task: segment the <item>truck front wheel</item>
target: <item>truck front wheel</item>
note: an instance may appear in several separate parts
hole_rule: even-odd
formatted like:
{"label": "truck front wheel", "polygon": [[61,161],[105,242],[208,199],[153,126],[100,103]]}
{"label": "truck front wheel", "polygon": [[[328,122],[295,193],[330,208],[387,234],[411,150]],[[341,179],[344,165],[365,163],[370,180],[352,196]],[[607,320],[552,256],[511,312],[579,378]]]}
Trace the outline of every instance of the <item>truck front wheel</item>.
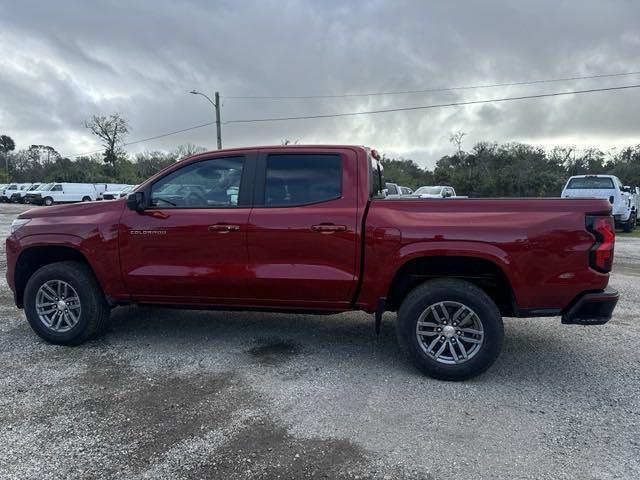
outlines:
{"label": "truck front wheel", "polygon": [[411,359],[417,368],[426,374],[437,379],[457,381],[468,379],[480,374],[489,368],[498,357],[502,347],[504,332],[503,322],[497,306],[485,292],[470,282],[457,279],[438,279],[421,284],[409,293],[403,302],[398,313],[397,328],[398,340],[402,349]]}
{"label": "truck front wheel", "polygon": [[42,338],[51,343],[62,345],[77,345],[103,331],[108,321],[110,312],[101,289],[91,270],[85,265],[79,262],[66,261],[46,265],[37,270],[28,281],[24,293],[24,307],[26,316],[33,330]]}

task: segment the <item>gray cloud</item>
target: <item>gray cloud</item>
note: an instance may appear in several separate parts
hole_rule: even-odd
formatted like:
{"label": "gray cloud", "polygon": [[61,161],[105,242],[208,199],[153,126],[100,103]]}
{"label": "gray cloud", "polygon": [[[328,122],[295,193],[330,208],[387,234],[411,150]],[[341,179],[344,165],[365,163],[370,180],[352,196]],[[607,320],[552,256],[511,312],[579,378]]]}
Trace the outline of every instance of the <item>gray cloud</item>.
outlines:
{"label": "gray cloud", "polygon": [[[214,117],[209,105],[201,98],[186,94],[193,88],[230,95],[283,95],[334,94],[401,90],[640,70],[640,2],[630,1],[442,2],[394,1],[197,1],[45,2],[0,0],[0,132],[11,135],[21,148],[33,143],[48,143],[67,155],[92,150],[98,146],[81,124],[91,114],[122,113],[132,126],[129,141],[209,121]],[[640,89],[623,92],[369,116],[262,124],[224,125],[224,146],[279,143],[284,137],[307,143],[351,143],[372,145],[388,154],[408,156],[427,166],[452,149],[447,139],[453,131],[466,131],[465,147],[477,141],[526,141],[546,146],[565,144],[606,148],[638,141]],[[639,76],[544,85],[401,96],[289,101],[224,99],[223,120],[364,110],[638,83]],[[215,130],[210,127],[129,147],[130,152],[146,149],[169,149],[186,142],[214,146]]]}

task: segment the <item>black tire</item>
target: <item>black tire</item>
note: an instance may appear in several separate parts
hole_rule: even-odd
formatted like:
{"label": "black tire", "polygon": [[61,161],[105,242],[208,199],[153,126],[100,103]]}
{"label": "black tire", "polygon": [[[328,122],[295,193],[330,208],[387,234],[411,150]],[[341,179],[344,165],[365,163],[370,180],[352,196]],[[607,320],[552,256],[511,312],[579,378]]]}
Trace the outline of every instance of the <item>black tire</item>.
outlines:
{"label": "black tire", "polygon": [[624,223],[623,228],[624,232],[626,233],[630,233],[634,231],[636,226],[636,216],[635,212],[632,212],[628,221]]}
{"label": "black tire", "polygon": [[91,198],[87,196],[86,196],[82,198],[82,202],[90,202],[91,200]]}
{"label": "black tire", "polygon": [[[404,300],[399,310],[396,327],[399,345],[418,369],[427,375],[440,380],[455,381],[465,380],[476,376],[487,370],[499,356],[503,344],[504,328],[501,315],[495,303],[485,292],[470,282],[457,279],[438,279],[423,283],[411,291]],[[474,312],[483,329],[482,343],[470,351],[470,357],[460,363],[442,363],[428,355],[421,345],[417,333],[417,326],[420,315],[431,306],[442,302],[448,302],[452,304],[462,304]],[[430,340],[445,339],[444,335],[437,334],[429,337],[421,336]],[[438,340],[436,346],[444,344],[445,340]],[[457,337],[454,333],[454,338],[446,341],[454,342]]]}
{"label": "black tire", "polygon": [[50,197],[46,197],[43,202],[45,206],[50,206],[54,204],[54,202],[52,198]]}
{"label": "black tire", "polygon": [[[88,266],[80,262],[66,261],[46,265],[37,270],[28,281],[24,293],[24,308],[26,316],[33,330],[43,339],[54,344],[71,346],[80,344],[106,330],[110,314],[110,310],[106,302],[102,291],[93,273]],[[56,332],[46,326],[40,319],[36,310],[36,299],[37,293],[41,286],[52,280],[60,280],[70,285],[77,293],[81,308],[77,323],[69,330],[65,332]]]}

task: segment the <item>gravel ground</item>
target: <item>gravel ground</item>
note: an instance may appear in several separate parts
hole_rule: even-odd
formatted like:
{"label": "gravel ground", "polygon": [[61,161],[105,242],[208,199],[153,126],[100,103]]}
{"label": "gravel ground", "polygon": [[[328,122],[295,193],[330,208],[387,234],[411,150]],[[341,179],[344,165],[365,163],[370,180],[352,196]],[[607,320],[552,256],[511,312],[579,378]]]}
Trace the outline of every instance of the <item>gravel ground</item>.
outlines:
{"label": "gravel ground", "polygon": [[[400,357],[395,341],[392,313],[385,315],[381,337],[375,337],[370,316],[359,313],[323,316],[187,311],[153,308],[123,307],[114,310],[111,330],[106,336],[75,348],[50,346],[37,338],[13,303],[6,283],[0,289],[0,479],[121,478],[408,478],[453,479],[490,478],[599,479],[640,477],[640,354],[635,341],[640,335],[639,313],[640,239],[620,238],[617,244],[616,268],[610,283],[623,294],[614,319],[603,327],[562,326],[558,319],[507,319],[504,352],[489,373],[466,383],[446,383],[423,377]],[[9,223],[22,206],[0,205],[0,233],[6,235]],[[5,268],[4,251],[0,263]]]}

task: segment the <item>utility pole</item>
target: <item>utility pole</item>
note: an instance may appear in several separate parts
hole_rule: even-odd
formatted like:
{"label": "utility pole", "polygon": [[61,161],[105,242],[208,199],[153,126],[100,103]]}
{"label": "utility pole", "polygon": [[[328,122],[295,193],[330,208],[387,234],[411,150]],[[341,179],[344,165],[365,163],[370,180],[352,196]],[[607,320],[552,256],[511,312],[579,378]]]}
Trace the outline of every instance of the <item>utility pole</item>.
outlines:
{"label": "utility pole", "polygon": [[213,100],[207,95],[201,92],[193,90],[189,93],[203,96],[205,98],[214,106],[215,110],[215,118],[217,138],[217,148],[222,149],[221,129],[220,96],[217,90],[214,95],[215,101]]}
{"label": "utility pole", "polygon": [[220,104],[219,93],[217,90],[215,93],[215,105],[216,117],[217,139],[217,145],[218,149],[222,149],[221,131],[220,110]]}

